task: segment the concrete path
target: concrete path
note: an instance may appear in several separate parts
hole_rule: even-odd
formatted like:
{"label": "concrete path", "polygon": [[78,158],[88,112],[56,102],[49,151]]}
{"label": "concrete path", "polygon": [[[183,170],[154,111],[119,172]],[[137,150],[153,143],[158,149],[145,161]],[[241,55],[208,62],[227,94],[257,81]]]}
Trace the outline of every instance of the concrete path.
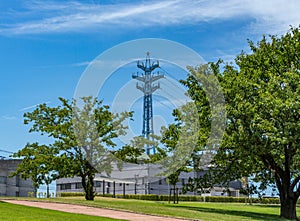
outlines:
{"label": "concrete path", "polygon": [[110,209],[97,208],[93,207],[84,206],[68,204],[59,203],[43,202],[32,201],[18,200],[1,200],[1,201],[15,204],[35,207],[54,210],[73,213],[84,214],[89,215],[106,217],[134,221],[181,221],[185,220],[186,221],[188,219],[180,219],[168,217],[164,217],[149,215],[135,213],[131,212],[121,211]]}

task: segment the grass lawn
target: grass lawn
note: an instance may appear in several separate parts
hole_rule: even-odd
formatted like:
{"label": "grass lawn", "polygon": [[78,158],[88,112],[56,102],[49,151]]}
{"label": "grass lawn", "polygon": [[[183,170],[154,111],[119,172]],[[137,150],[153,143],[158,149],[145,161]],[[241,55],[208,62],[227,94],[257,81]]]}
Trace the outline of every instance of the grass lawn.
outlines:
{"label": "grass lawn", "polygon": [[[66,197],[62,198],[49,199],[52,201],[85,205],[106,208],[112,208],[125,210],[143,213],[179,217],[203,220],[204,221],[218,221],[222,220],[227,221],[238,221],[242,220],[261,221],[282,221],[279,217],[279,213],[280,209],[279,205],[246,205],[242,203],[211,203],[189,202],[181,202],[177,205],[169,204],[166,202],[156,202],[152,201],[119,199],[96,197],[94,201],[85,201],[83,197]],[[297,211],[300,215],[300,209],[298,206]],[[48,199],[40,199],[44,201]]]}
{"label": "grass lawn", "polygon": [[100,217],[69,213],[50,210],[31,207],[11,204],[10,203],[0,202],[0,220],[3,221],[116,221],[119,219],[113,219]]}

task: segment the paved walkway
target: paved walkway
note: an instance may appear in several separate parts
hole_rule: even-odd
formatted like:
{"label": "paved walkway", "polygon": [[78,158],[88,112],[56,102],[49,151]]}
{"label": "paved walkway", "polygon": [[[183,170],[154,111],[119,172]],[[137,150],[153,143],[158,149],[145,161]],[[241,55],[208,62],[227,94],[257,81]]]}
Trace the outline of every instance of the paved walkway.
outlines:
{"label": "paved walkway", "polygon": [[16,200],[1,200],[1,201],[15,204],[36,207],[60,211],[74,213],[90,215],[97,216],[107,217],[111,218],[135,221],[181,221],[185,220],[186,221],[186,219],[181,219],[166,217],[155,216],[151,215],[147,215],[130,212],[99,208],[84,206],[68,204],[59,203],[43,202],[32,201]]}

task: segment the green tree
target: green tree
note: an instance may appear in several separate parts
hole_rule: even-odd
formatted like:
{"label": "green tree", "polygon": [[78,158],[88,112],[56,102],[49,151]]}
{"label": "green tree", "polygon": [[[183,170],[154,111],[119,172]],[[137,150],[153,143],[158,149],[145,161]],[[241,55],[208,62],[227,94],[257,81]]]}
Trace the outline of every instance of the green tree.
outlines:
{"label": "green tree", "polygon": [[[169,184],[173,186],[174,202],[175,204],[175,197],[176,185],[179,180],[179,176],[183,171],[187,172],[188,170],[185,162],[182,166],[178,167],[176,160],[179,160],[178,156],[174,158],[174,153],[176,150],[180,134],[180,124],[177,117],[176,118],[177,123],[171,124],[166,128],[162,126],[161,131],[162,137],[152,134],[149,140],[143,137],[139,136],[133,138],[129,144],[114,152],[115,156],[125,162],[140,164],[155,163],[162,166],[166,166],[163,171],[155,175],[160,176],[167,176],[167,180]],[[146,148],[155,146],[155,153],[150,155],[146,155]],[[179,113],[176,109],[173,113]],[[173,167],[169,166],[171,165],[176,165]]]}
{"label": "green tree", "polygon": [[135,164],[139,164],[141,161],[142,160],[144,163],[144,159],[140,159],[142,158],[140,157],[145,154],[145,150],[140,148],[138,148],[134,146],[131,145],[133,144],[128,144],[115,151],[113,151],[113,153],[115,156],[117,158],[123,161],[124,162],[132,163]]}
{"label": "green tree", "polygon": [[49,186],[51,182],[57,179],[58,175],[56,171],[59,160],[56,156],[58,154],[57,150],[53,148],[49,148],[44,145],[40,145],[37,143],[31,143],[33,144],[28,143],[25,147],[12,155],[13,157],[17,157],[22,158],[22,162],[17,168],[15,172],[10,175],[13,176],[20,175],[24,179],[31,179],[36,190],[42,185],[46,185],[47,189],[47,193],[46,194],[48,198],[50,197]]}
{"label": "green tree", "polygon": [[[150,139],[148,139],[142,136],[139,136],[133,137],[129,144],[127,144],[119,149],[115,151],[112,151],[115,157],[125,162],[137,164],[155,163],[157,161],[162,159],[166,156],[166,152],[164,148],[160,147],[159,146],[159,142],[161,138],[159,136],[152,134],[150,134]],[[150,147],[155,147],[156,152],[148,156],[146,153],[146,149]]]}
{"label": "green tree", "polygon": [[[211,162],[218,148],[219,148],[226,123],[226,117],[225,102],[221,87],[218,83],[217,75],[219,72],[218,67],[220,62],[215,63],[217,64],[211,63],[201,65],[197,67],[188,67],[189,72],[187,79],[179,81],[188,88],[187,92],[193,101],[193,105],[195,105],[197,113],[197,118],[195,117],[190,121],[195,124],[197,123],[197,144],[191,153],[191,157],[188,162],[188,167],[193,168],[194,174],[193,178],[189,178],[188,182],[185,186],[185,191],[190,191],[195,193],[199,192],[204,193],[215,184],[219,184],[220,180],[215,180],[212,175],[212,171],[207,171],[210,166],[211,168]],[[190,112],[191,105],[187,105],[186,110],[182,113]],[[174,114],[181,120],[180,114],[178,112]],[[222,185],[226,185],[223,182]]]}
{"label": "green tree", "polygon": [[[296,203],[300,194],[300,150],[299,146],[300,140],[300,59],[299,55],[300,47],[300,35],[299,28],[292,28],[289,32],[280,37],[274,36],[264,37],[256,44],[249,41],[250,48],[252,52],[248,54],[244,52],[237,56],[235,65],[226,65],[220,71],[217,63],[212,66],[222,86],[226,100],[227,126],[222,144],[213,162],[215,166],[213,173],[223,181],[236,179],[254,175],[256,180],[261,182],[264,187],[275,182],[278,190],[281,204],[280,217],[290,219],[296,219]],[[201,85],[193,83],[188,87],[197,94],[197,90],[202,90]],[[195,68],[194,73],[200,70]]]}
{"label": "green tree", "polygon": [[[113,156],[107,148],[116,146],[113,140],[119,136],[125,134],[125,127],[121,124],[125,119],[133,115],[131,112],[124,112],[119,114],[115,114],[109,111],[109,106],[103,105],[101,101],[91,97],[86,97],[81,99],[77,104],[75,100],[71,102],[63,98],[59,98],[62,104],[56,107],[50,107],[45,104],[39,105],[33,112],[24,114],[24,124],[33,123],[30,132],[38,132],[47,135],[53,139],[53,143],[49,145],[42,145],[47,149],[52,152],[57,162],[57,166],[52,166],[53,161],[45,159],[44,162],[36,161],[40,158],[35,155],[28,159],[29,164],[24,161],[18,168],[25,168],[30,164],[37,164],[41,163],[51,169],[54,167],[57,174],[55,178],[62,177],[68,177],[79,176],[81,178],[86,200],[93,200],[95,195],[94,190],[94,179],[95,173],[99,173],[104,172],[108,174],[112,171],[112,161],[119,162]],[[20,151],[19,157],[24,157],[25,149]],[[32,177],[36,175],[36,173],[32,173]]]}
{"label": "green tree", "polygon": [[[176,151],[180,135],[181,127],[180,115],[177,109],[173,111],[173,115],[175,118],[175,123],[171,124],[166,128],[162,127],[161,131],[162,135],[161,141],[165,148],[166,156],[168,155],[169,161],[175,161],[178,159],[172,159],[172,152]],[[173,201],[175,204],[176,194],[176,186],[179,180],[179,177],[182,172],[189,172],[188,167],[187,169],[188,164],[187,159],[186,161],[176,168],[172,168],[171,173],[168,167],[167,171],[168,175],[167,176],[167,182],[171,185],[173,186]]]}

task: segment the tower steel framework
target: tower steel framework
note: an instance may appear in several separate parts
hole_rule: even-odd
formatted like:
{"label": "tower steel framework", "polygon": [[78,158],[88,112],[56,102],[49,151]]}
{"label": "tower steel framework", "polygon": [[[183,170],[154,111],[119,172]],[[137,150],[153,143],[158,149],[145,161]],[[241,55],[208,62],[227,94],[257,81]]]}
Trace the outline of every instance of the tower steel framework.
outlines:
{"label": "tower steel framework", "polygon": [[[143,104],[143,126],[142,133],[143,137],[149,140],[151,139],[150,134],[153,134],[153,114],[152,97],[152,93],[158,89],[160,88],[160,86],[159,82],[155,83],[155,81],[160,80],[158,79],[164,78],[164,75],[158,73],[154,74],[152,73],[155,69],[159,67],[159,62],[157,61],[151,63],[150,57],[150,53],[148,51],[147,53],[145,63],[140,61],[137,62],[137,67],[143,71],[143,73],[140,77],[138,74],[134,74],[133,73],[132,78],[142,82],[140,85],[137,81],[136,88],[138,89],[144,93]],[[155,153],[155,147],[148,145],[147,145],[146,149],[146,153],[149,155],[152,149],[153,153]]]}

